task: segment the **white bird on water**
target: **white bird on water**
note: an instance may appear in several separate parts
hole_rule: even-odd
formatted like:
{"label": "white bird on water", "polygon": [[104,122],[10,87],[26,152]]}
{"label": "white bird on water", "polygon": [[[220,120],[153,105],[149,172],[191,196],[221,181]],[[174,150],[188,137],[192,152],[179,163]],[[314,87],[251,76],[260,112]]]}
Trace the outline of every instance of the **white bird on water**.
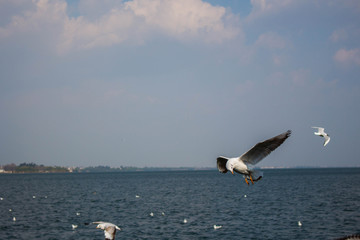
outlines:
{"label": "white bird on water", "polygon": [[222,228],[222,226],[220,225],[215,225],[212,227],[216,230]]}
{"label": "white bird on water", "polygon": [[324,146],[325,146],[329,143],[330,139],[330,137],[326,132],[325,134],[324,128],[320,127],[311,127],[317,129],[317,130],[318,131],[313,133],[318,136],[324,137]]}
{"label": "white bird on water", "polygon": [[122,230],[119,227],[114,224],[108,222],[104,222],[101,221],[97,222],[92,222],[92,224],[98,224],[96,228],[104,230],[105,238],[105,240],[114,240],[115,238],[116,230]]}
{"label": "white bird on water", "polygon": [[262,177],[262,172],[253,170],[253,166],[259,162],[267,156],[284,142],[291,134],[291,130],[290,130],[267,140],[258,143],[245,153],[238,157],[232,158],[228,158],[223,156],[217,157],[217,167],[221,173],[225,173],[229,170],[234,175],[234,171],[240,174],[244,175],[246,183],[249,185],[249,179],[254,185],[254,181],[259,181]]}

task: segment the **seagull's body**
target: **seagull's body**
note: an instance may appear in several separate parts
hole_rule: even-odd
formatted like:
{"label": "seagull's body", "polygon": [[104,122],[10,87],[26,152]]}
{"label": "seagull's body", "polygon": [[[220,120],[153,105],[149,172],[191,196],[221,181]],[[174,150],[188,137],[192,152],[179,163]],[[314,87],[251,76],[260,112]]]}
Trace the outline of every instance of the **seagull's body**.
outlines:
{"label": "seagull's body", "polygon": [[122,230],[119,227],[114,224],[107,222],[103,222],[99,221],[101,222],[93,222],[93,224],[98,224],[96,228],[104,230],[105,238],[105,240],[114,240],[115,238],[116,230]]}
{"label": "seagull's body", "polygon": [[221,226],[215,225],[212,227],[216,230],[221,228],[223,226],[219,225]]}
{"label": "seagull's body", "polygon": [[229,170],[234,175],[234,171],[240,174],[244,175],[246,183],[249,184],[248,179],[252,182],[260,180],[262,177],[262,173],[258,171],[252,170],[253,166],[259,162],[273,151],[283,143],[291,134],[291,130],[288,131],[262,142],[257,143],[257,144],[245,153],[238,157],[232,158],[228,158],[223,156],[217,157],[217,167],[221,173],[225,173]]}
{"label": "seagull's body", "polygon": [[326,132],[325,134],[324,128],[320,127],[311,127],[317,129],[317,130],[318,131],[313,133],[318,136],[324,137],[324,146],[325,146],[329,143],[330,139],[330,137]]}

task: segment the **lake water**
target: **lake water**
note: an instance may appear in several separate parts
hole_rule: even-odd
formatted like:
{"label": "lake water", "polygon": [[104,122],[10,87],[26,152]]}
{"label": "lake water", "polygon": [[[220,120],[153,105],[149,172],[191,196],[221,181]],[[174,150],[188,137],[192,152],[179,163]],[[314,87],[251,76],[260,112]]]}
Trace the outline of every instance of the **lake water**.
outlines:
{"label": "lake water", "polygon": [[[222,174],[217,171],[134,172],[120,173],[35,174],[24,174],[0,175],[0,239],[104,239],[103,231],[85,223],[96,221],[110,221],[123,229],[117,232],[116,239],[333,239],[360,232],[360,168],[346,168],[344,169],[279,169],[265,170],[263,179],[248,187],[241,175]],[[219,229],[214,229],[214,224],[223,226]],[[79,225],[76,229],[72,230],[72,224]],[[298,225],[299,220],[303,225]]]}

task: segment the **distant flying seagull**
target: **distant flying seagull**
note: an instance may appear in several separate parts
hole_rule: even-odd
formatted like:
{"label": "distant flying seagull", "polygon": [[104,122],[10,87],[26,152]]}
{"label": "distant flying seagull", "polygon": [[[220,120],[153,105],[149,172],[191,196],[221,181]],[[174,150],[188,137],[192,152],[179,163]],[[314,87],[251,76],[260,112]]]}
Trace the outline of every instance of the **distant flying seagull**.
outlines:
{"label": "distant flying seagull", "polygon": [[324,146],[325,146],[329,143],[330,139],[330,136],[326,133],[324,132],[324,128],[320,127],[311,127],[317,129],[318,129],[318,131],[313,133],[318,136],[324,137]]}
{"label": "distant flying seagull", "polygon": [[[104,230],[105,238],[105,240],[114,240],[115,238],[116,230],[122,230],[119,227],[114,224],[108,222],[104,222],[101,221],[97,222],[92,222],[92,224],[98,224],[96,228]],[[87,223],[84,224],[88,225]]]}
{"label": "distant flying seagull", "polygon": [[246,182],[249,185],[248,179],[254,184],[254,181],[258,181],[262,178],[262,174],[260,171],[256,171],[252,169],[254,165],[261,161],[261,160],[267,156],[284,142],[291,134],[291,130],[288,131],[262,142],[258,143],[245,153],[238,157],[232,158],[228,158],[223,156],[217,157],[217,167],[221,173],[225,173],[229,170],[234,175],[234,171],[240,174],[243,174]]}

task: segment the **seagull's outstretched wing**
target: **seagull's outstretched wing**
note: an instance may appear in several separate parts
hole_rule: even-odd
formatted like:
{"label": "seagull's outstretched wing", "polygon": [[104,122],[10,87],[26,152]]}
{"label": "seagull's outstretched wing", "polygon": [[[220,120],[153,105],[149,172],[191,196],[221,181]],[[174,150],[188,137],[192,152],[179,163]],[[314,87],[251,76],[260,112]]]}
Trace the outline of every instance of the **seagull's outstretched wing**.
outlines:
{"label": "seagull's outstretched wing", "polygon": [[98,224],[97,227],[98,228],[104,230],[105,238],[106,239],[115,239],[116,230],[122,230],[119,227],[114,224],[108,222],[104,222],[101,221],[97,222],[92,222],[92,224]]}
{"label": "seagull's outstretched wing", "polygon": [[116,230],[115,226],[109,226],[104,229],[105,240],[109,239],[111,240],[115,239]]}
{"label": "seagull's outstretched wing", "polygon": [[98,225],[97,227],[104,230],[106,227],[111,226],[115,227],[117,230],[121,230],[119,227],[114,224],[108,222],[98,221],[96,222],[92,222],[92,224],[98,224]]}
{"label": "seagull's outstretched wing", "polygon": [[258,143],[248,151],[239,157],[239,159],[245,163],[251,164],[254,165],[258,163],[260,161],[267,156],[284,142],[291,134],[291,130],[288,130],[288,131],[262,142]]}
{"label": "seagull's outstretched wing", "polygon": [[317,133],[322,135],[322,134],[326,133],[324,132],[324,128],[320,127],[311,127],[318,130],[318,132]]}
{"label": "seagull's outstretched wing", "polygon": [[225,173],[229,170],[226,169],[226,163],[228,160],[228,158],[221,156],[217,158],[217,166],[219,171],[223,173]]}
{"label": "seagull's outstretched wing", "polygon": [[324,146],[325,146],[329,143],[330,139],[331,138],[327,135],[324,135],[325,143],[324,141]]}

